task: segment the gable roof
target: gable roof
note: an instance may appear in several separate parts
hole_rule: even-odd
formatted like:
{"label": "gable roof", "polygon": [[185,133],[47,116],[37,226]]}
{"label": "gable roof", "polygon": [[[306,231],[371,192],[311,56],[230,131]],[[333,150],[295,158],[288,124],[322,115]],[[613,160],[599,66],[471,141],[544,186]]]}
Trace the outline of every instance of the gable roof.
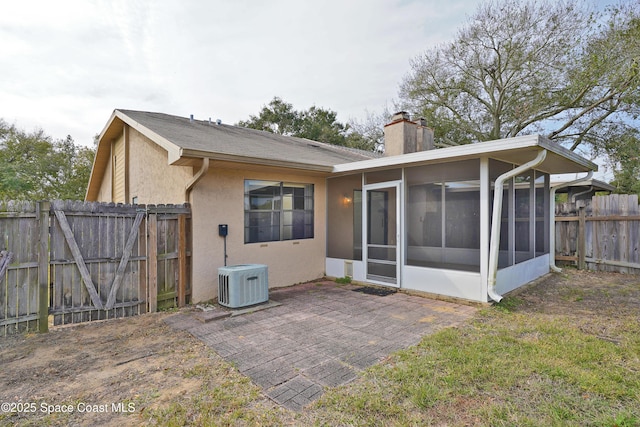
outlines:
{"label": "gable roof", "polygon": [[383,157],[379,154],[300,138],[280,135],[258,130],[197,120],[160,113],[116,109],[101,134],[86,195],[97,192],[110,157],[110,142],[121,135],[125,124],[136,130],[167,151],[169,165],[194,165],[194,160],[205,158],[217,160],[268,166],[273,166],[328,173],[341,174],[353,172],[450,161],[487,156],[520,165],[534,158],[538,150],[545,149],[549,152],[546,160],[537,169],[550,173],[569,173],[597,170],[597,165],[566,149],[538,135],[533,135],[387,157]]}
{"label": "gable roof", "polygon": [[110,158],[110,142],[122,135],[125,124],[136,130],[167,151],[169,165],[192,165],[195,159],[208,158],[212,160],[228,161],[258,165],[282,167],[321,172],[330,173],[334,165],[376,158],[380,154],[300,138],[274,134],[268,132],[207,121],[195,120],[161,113],[115,109],[99,137],[99,141],[87,191],[87,197],[98,191],[99,186]]}
{"label": "gable roof", "polygon": [[255,163],[276,162],[288,167],[315,168],[320,167],[328,172],[336,164],[376,158],[377,154],[360,150],[356,150],[306,139],[275,134],[269,132],[206,121],[197,120],[160,113],[126,110],[115,110],[114,115],[169,151],[169,164],[180,164],[180,158],[189,157],[219,159]]}

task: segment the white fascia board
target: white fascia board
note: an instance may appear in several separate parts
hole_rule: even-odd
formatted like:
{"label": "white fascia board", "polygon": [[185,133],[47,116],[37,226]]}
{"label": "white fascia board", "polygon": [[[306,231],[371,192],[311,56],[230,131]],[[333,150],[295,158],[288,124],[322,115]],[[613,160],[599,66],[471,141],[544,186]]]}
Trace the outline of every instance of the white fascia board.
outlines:
{"label": "white fascia board", "polygon": [[576,153],[564,147],[559,144],[555,143],[544,137],[539,137],[539,146],[552,152],[568,159],[573,162],[581,165],[588,169],[595,171],[599,170],[598,169],[598,165],[588,160]]}
{"label": "white fascia board", "polygon": [[415,163],[444,160],[452,160],[458,158],[482,157],[493,153],[539,147],[555,153],[588,169],[598,170],[596,165],[573,152],[538,135],[528,135],[518,137],[450,147],[400,155],[342,164],[334,166],[333,173],[353,172],[384,167],[403,166]]}
{"label": "white fascia board", "polygon": [[183,151],[180,147],[163,137],[137,122],[125,114],[118,110],[115,110],[115,115],[121,119],[125,123],[148,138],[167,151],[168,155],[168,164],[172,164],[179,160]]}
{"label": "white fascia board", "polygon": [[333,167],[315,164],[276,160],[257,157],[232,155],[203,151],[181,149],[179,153],[180,157],[197,158],[201,158],[205,157],[214,160],[268,166],[287,168],[294,169],[299,169],[317,172],[331,173]]}
{"label": "white fascia board", "polygon": [[102,141],[102,140],[104,136],[107,131],[111,126],[116,117],[121,117],[116,113],[120,113],[119,112],[118,110],[114,110],[111,115],[109,119],[100,133],[98,137],[98,141]]}

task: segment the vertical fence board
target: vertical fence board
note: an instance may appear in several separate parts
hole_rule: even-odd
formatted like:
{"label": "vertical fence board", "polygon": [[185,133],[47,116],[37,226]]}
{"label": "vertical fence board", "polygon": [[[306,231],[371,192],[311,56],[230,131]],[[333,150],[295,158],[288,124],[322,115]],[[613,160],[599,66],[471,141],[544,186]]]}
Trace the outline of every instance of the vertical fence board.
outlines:
{"label": "vertical fence board", "polygon": [[158,293],[158,279],[157,275],[158,271],[158,264],[157,255],[158,251],[157,234],[157,214],[151,213],[148,217],[148,244],[147,242],[148,251],[148,312],[156,312],[158,303],[157,299]]}
{"label": "vertical fence board", "polygon": [[[0,279],[0,335],[31,330],[47,331],[48,317],[52,313],[54,325],[134,315],[147,311],[157,311],[159,292],[164,294],[163,306],[185,305],[191,293],[190,272],[191,260],[190,211],[187,205],[171,206],[138,206],[61,201],[35,203],[31,202],[0,202],[0,250],[11,251],[16,255]],[[113,298],[114,307],[107,311],[95,303],[105,304]],[[135,236],[130,236],[133,225],[137,227]],[[120,286],[113,283],[119,273]],[[94,283],[94,288],[85,286],[85,282]],[[123,254],[129,254],[129,259],[122,260]]]}
{"label": "vertical fence board", "polygon": [[0,278],[0,336],[27,331],[37,331],[39,327],[39,277],[38,273],[39,233],[38,218],[35,202],[15,202],[0,202],[0,249],[11,253],[11,260],[5,265],[6,269]]}
{"label": "vertical fence board", "polygon": [[[636,264],[640,264],[640,253],[639,249],[640,231],[640,221],[630,221],[628,225],[628,253],[630,263]],[[634,195],[629,198],[629,214],[635,216],[640,215],[640,207],[638,204],[638,195]]]}
{"label": "vertical fence board", "polygon": [[[6,315],[7,319],[13,319],[17,318],[16,302],[17,294],[16,290],[17,286],[17,270],[13,269],[7,272],[7,298]],[[11,324],[13,325],[9,325],[9,329],[10,333],[16,333],[15,324]]]}
{"label": "vertical fence board", "polygon": [[585,237],[586,215],[585,211],[585,207],[580,207],[579,210],[578,233],[577,243],[578,263],[578,269],[585,269],[585,256],[586,250]]}
{"label": "vertical fence board", "polygon": [[[577,216],[578,210],[577,204],[559,204],[556,208],[556,255],[565,260],[573,259],[578,262],[578,254],[573,250],[567,251],[567,243],[584,235],[586,260],[587,268],[597,270],[636,274],[640,273],[640,255],[638,251],[640,236],[640,208],[637,195],[611,195],[607,196],[594,196],[591,201],[587,201],[584,232],[572,229],[579,221]],[[561,218],[569,216],[568,221]]]}
{"label": "vertical fence board", "polygon": [[[618,227],[618,251],[617,259],[629,261],[628,244],[629,221],[621,221]],[[623,216],[629,216],[629,198],[620,198],[619,209],[619,214]],[[619,272],[626,273],[630,273],[629,268],[621,268]]]}
{"label": "vertical fence board", "polygon": [[51,270],[49,263],[49,239],[50,231],[49,227],[50,219],[49,214],[50,202],[39,202],[38,207],[39,214],[38,221],[39,234],[38,241],[38,270],[37,268],[39,292],[38,291],[39,332],[48,332],[48,308],[51,297],[49,294],[51,291],[49,284],[49,275]]}
{"label": "vertical fence board", "polygon": [[186,275],[187,274],[186,269],[187,268],[186,261],[186,250],[187,246],[186,231],[186,217],[183,213],[178,216],[177,226],[178,230],[178,268],[179,272],[178,285],[178,306],[181,307],[185,306],[186,302],[186,284],[187,280]]}

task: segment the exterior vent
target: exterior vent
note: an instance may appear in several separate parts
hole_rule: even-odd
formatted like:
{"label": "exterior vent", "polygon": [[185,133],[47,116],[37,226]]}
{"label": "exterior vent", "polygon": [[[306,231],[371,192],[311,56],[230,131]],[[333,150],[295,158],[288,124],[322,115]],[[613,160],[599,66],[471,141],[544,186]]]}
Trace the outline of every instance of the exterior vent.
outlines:
{"label": "exterior vent", "polygon": [[344,265],[344,276],[347,277],[353,278],[353,261],[347,260],[345,260]]}
{"label": "exterior vent", "polygon": [[258,264],[247,264],[222,267],[218,268],[218,303],[229,308],[238,308],[258,304],[268,301],[268,269],[266,265]]}

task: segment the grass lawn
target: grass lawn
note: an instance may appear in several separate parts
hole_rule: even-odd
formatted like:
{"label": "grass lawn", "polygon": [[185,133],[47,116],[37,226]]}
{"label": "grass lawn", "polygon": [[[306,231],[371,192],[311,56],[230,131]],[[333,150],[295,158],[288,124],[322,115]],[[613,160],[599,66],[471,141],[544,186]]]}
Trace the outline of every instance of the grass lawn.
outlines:
{"label": "grass lawn", "polygon": [[42,425],[283,426],[427,426],[640,426],[640,277],[608,273],[586,273],[567,268],[562,274],[552,274],[506,298],[498,305],[481,309],[473,319],[459,327],[446,329],[424,338],[419,345],[394,354],[346,386],[326,389],[321,399],[298,414],[287,410],[266,398],[259,388],[205,345],[188,334],[177,334],[161,320],[170,314],[161,313],[80,326],[0,341],[0,401],[62,404],[122,402],[135,406],[135,413],[0,413],[0,425]]}
{"label": "grass lawn", "polygon": [[[359,379],[344,387],[328,390],[319,401],[299,415],[272,409],[257,415],[246,401],[234,410],[233,421],[250,425],[292,425],[415,426],[432,425],[463,426],[640,426],[640,281],[638,277],[604,273],[589,273],[568,269],[564,273],[551,275],[505,299],[498,305],[481,310],[474,319],[461,327],[448,329],[424,338],[419,345],[395,354],[384,362],[370,369]],[[234,402],[233,396],[217,396],[219,391],[206,391],[190,410],[205,415],[222,401]],[[160,424],[169,419],[180,425],[189,424],[181,405],[160,410],[154,420]],[[230,419],[215,416],[197,419],[204,425]]]}
{"label": "grass lawn", "polygon": [[640,281],[638,277],[601,273],[596,274],[569,270],[562,274],[553,275],[504,300],[499,305],[481,310],[475,319],[462,327],[445,330],[423,339],[420,345],[394,355],[386,362],[368,370],[362,379],[346,387],[328,392],[309,415],[309,421],[330,425],[418,425],[555,426],[640,426]]}

